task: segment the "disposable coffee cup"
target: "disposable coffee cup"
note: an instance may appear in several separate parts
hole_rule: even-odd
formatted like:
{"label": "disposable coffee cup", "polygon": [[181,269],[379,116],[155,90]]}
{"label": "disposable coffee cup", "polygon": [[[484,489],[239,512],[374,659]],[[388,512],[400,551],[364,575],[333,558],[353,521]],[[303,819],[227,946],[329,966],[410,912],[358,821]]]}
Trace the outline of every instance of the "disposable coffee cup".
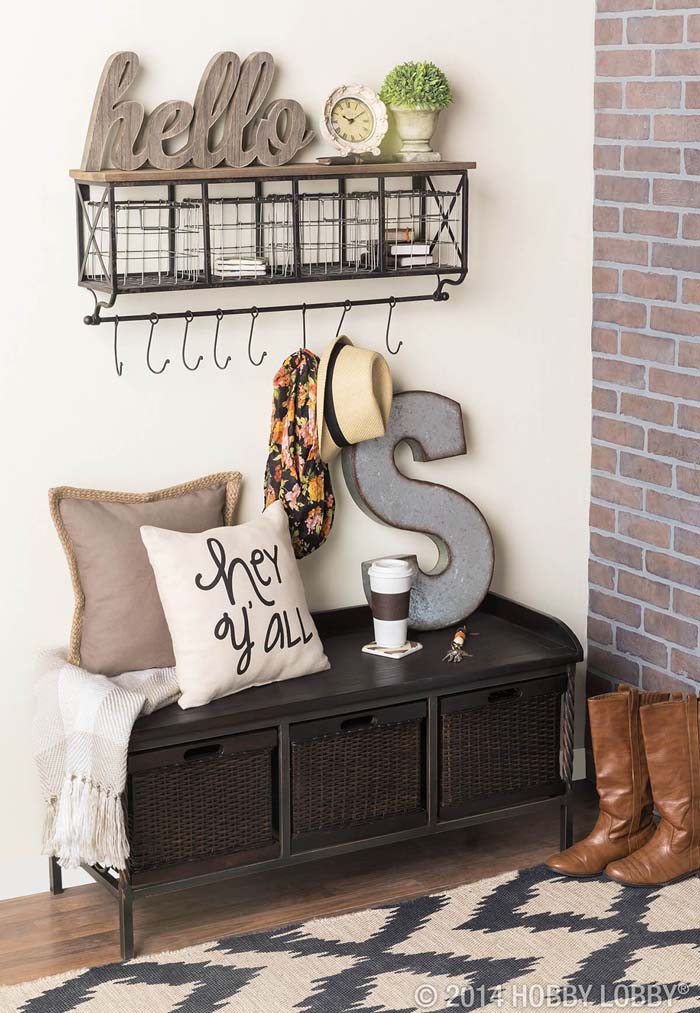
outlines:
{"label": "disposable coffee cup", "polygon": [[378,647],[387,648],[400,648],[406,644],[411,587],[415,576],[415,565],[408,560],[392,558],[387,558],[374,561],[368,571],[371,595],[371,607],[373,616],[375,640]]}

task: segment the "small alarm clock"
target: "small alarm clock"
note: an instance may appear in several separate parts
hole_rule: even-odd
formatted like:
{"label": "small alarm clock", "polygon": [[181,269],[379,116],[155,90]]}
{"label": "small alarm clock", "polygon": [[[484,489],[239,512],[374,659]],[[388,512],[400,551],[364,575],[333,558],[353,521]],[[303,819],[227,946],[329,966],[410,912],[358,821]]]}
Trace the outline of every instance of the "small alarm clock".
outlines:
{"label": "small alarm clock", "polygon": [[386,106],[376,93],[365,85],[341,85],[329,96],[325,104],[320,126],[322,135],[328,140],[344,155],[371,153],[375,155],[380,155],[380,144],[388,129],[388,122]]}

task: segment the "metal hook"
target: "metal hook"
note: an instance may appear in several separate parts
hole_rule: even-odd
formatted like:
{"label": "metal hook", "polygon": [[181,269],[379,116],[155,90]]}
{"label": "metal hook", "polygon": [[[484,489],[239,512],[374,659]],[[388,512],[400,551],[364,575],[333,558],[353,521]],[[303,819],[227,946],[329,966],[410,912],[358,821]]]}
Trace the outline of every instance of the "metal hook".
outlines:
{"label": "metal hook", "polygon": [[119,317],[115,314],[114,321],[114,337],[113,341],[114,349],[114,360],[116,372],[119,378],[123,373],[123,362],[118,358],[117,335],[119,323]]}
{"label": "metal hook", "polygon": [[396,355],[403,345],[403,341],[400,340],[396,348],[392,349],[389,344],[389,336],[393,310],[396,304],[396,298],[393,296],[388,299],[389,305],[389,312],[386,331],[385,342],[387,351],[392,355]]}
{"label": "metal hook", "polygon": [[306,316],[307,306],[304,302],[301,309],[302,315],[303,341],[302,347],[306,349]]}
{"label": "metal hook", "polygon": [[251,307],[251,323],[248,344],[248,356],[252,365],[257,367],[261,365],[267,354],[264,350],[258,362],[255,361],[252,356],[252,341],[255,322],[259,314],[257,307]]}
{"label": "metal hook", "polygon": [[194,317],[192,312],[189,309],[185,314],[185,321],[186,321],[182,345],[182,360],[185,367],[190,371],[194,371],[198,369],[203,359],[202,355],[198,356],[196,363],[192,366],[188,364],[185,353],[189,326]]}
{"label": "metal hook", "polygon": [[150,371],[155,374],[161,374],[170,363],[170,359],[166,358],[161,368],[159,369],[154,369],[151,364],[150,357],[151,347],[154,329],[160,318],[157,313],[153,312],[150,316],[151,327],[148,342],[146,357],[147,366]]}
{"label": "metal hook", "polygon": [[227,356],[225,361],[222,365],[219,361],[217,353],[220,324],[224,314],[221,309],[216,309],[216,316],[217,320],[215,333],[213,355],[216,366],[221,370],[225,370],[231,361],[231,355]]}
{"label": "metal hook", "polygon": [[346,299],[343,305],[343,312],[340,319],[336,333],[337,338],[340,334],[346,314],[352,309],[352,305],[351,301]]}

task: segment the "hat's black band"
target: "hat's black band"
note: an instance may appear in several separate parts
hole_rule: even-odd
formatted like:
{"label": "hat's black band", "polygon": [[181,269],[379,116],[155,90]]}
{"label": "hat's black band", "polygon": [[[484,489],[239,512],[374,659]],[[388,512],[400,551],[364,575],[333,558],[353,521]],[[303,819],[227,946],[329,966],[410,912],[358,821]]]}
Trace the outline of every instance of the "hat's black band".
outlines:
{"label": "hat's black band", "polygon": [[349,442],[344,436],[336,414],[333,399],[332,379],[336,361],[341,351],[345,346],[343,342],[338,342],[331,351],[327,368],[325,386],[324,419],[333,442],[340,448],[350,446]]}

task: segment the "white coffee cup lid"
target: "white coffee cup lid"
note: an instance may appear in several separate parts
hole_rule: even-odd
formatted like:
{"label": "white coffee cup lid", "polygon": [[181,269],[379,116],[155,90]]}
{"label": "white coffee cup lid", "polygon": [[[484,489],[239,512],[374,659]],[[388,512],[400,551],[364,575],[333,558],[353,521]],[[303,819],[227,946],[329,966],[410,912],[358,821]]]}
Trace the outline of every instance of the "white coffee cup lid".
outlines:
{"label": "white coffee cup lid", "polygon": [[408,576],[414,575],[416,571],[416,565],[411,561],[406,559],[390,558],[383,558],[373,562],[369,568],[368,572],[370,577],[381,577],[385,579],[404,579]]}

